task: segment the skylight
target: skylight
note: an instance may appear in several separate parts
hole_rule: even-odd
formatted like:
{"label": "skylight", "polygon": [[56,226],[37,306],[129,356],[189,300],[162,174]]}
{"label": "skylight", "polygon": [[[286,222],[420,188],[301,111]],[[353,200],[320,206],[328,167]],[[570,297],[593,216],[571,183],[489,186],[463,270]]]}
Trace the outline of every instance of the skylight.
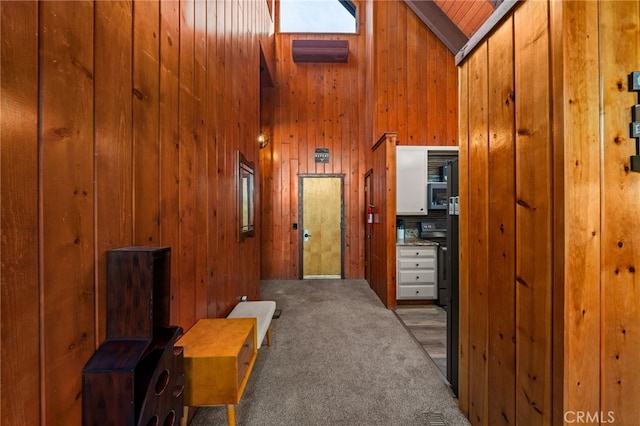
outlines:
{"label": "skylight", "polygon": [[279,0],[280,7],[279,22],[280,32],[289,33],[356,33],[356,9],[354,3],[349,0]]}

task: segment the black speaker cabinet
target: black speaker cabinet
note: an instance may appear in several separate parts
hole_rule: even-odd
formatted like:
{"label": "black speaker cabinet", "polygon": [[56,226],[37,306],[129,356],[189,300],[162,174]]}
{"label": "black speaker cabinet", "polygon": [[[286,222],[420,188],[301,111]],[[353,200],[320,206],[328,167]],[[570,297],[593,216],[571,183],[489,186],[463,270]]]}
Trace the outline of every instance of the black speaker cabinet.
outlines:
{"label": "black speaker cabinet", "polygon": [[182,328],[169,325],[170,289],[170,247],[128,247],[108,251],[107,328],[107,339],[96,351],[83,370],[83,425],[129,425],[133,426],[178,425],[182,417],[184,380],[183,349],[174,345],[183,332]]}
{"label": "black speaker cabinet", "polygon": [[107,339],[153,339],[154,328],[169,327],[170,285],[170,269],[171,263],[169,247],[128,247],[108,251]]}

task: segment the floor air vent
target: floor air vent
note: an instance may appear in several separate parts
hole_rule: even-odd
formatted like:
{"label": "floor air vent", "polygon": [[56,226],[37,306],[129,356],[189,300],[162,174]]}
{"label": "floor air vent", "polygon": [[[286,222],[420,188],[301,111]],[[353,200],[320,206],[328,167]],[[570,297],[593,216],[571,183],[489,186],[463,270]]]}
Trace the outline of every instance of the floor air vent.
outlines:
{"label": "floor air vent", "polygon": [[425,425],[428,426],[447,426],[447,424],[444,420],[443,415],[439,413],[424,413],[426,422]]}

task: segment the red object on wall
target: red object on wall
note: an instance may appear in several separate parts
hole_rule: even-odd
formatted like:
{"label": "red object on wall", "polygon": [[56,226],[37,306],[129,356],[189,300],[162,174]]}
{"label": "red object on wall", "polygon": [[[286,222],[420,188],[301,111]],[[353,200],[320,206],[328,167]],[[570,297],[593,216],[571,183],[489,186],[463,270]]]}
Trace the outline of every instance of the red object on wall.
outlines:
{"label": "red object on wall", "polygon": [[297,39],[292,41],[292,56],[295,63],[348,63],[349,44],[347,40],[305,40]]}
{"label": "red object on wall", "polygon": [[369,205],[367,209],[367,222],[368,224],[372,224],[374,223],[373,218],[374,215],[373,210],[373,206],[371,205]]}

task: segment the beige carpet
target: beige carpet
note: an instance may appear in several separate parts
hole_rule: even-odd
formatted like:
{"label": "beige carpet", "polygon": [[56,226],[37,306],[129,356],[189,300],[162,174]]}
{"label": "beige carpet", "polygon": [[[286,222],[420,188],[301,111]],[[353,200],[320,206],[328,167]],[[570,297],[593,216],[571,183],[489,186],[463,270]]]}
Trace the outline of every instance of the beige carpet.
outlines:
{"label": "beige carpet", "polygon": [[[261,285],[261,295],[264,300],[274,300],[281,311],[280,318],[272,320],[273,346],[262,346],[242,399],[236,410],[237,424],[250,426],[281,425],[349,425],[376,426],[445,424],[451,426],[469,424],[461,413],[449,388],[442,380],[436,367],[402,324],[394,312],[386,309],[364,280],[306,280],[302,281],[264,281]],[[207,407],[199,410],[192,421],[192,425],[226,425],[226,409],[222,407]]]}

